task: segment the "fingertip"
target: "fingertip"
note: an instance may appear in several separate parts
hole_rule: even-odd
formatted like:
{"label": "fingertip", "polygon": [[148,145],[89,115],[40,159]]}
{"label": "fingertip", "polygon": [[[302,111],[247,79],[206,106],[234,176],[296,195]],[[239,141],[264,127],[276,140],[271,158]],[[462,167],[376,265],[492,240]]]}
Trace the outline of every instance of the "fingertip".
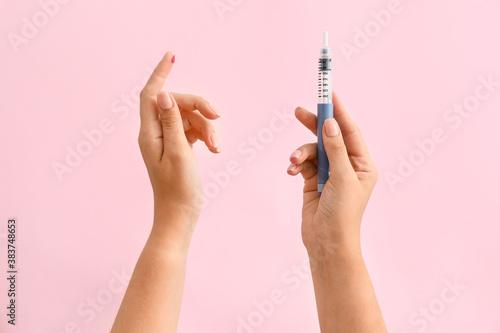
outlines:
{"label": "fingertip", "polygon": [[215,118],[213,119],[218,119],[221,115],[219,109],[212,105],[213,104],[208,103],[208,108],[214,115],[215,113]]}
{"label": "fingertip", "polygon": [[206,141],[208,147],[210,151],[216,154],[220,153],[221,149],[215,134],[215,132],[213,132],[210,136],[209,140]]}
{"label": "fingertip", "polygon": [[326,119],[323,126],[323,130],[327,137],[334,137],[339,135],[340,133],[340,129],[337,121],[333,118],[328,118],[330,119]]}
{"label": "fingertip", "polygon": [[304,108],[300,106],[298,107],[296,107],[295,111],[295,115],[298,119],[300,113],[303,112]]}
{"label": "fingertip", "polygon": [[215,151],[219,152],[220,150],[219,143],[216,135],[215,132],[211,132],[208,137],[207,143],[211,144],[209,148],[214,150]]}
{"label": "fingertip", "polygon": [[220,147],[211,147],[207,145],[207,147],[209,150],[211,152],[215,154],[219,154],[221,151],[220,152]]}
{"label": "fingertip", "polygon": [[171,50],[169,50],[165,53],[164,58],[168,63],[174,64],[175,62],[175,53]]}
{"label": "fingertip", "polygon": [[299,164],[297,163],[301,160],[299,159],[302,154],[302,151],[299,149],[297,149],[291,154],[289,158],[292,163]]}
{"label": "fingertip", "polygon": [[160,91],[157,95],[158,106],[163,110],[168,110],[172,108],[174,104],[172,98],[168,92],[164,91]]}
{"label": "fingertip", "polygon": [[154,97],[154,95],[161,91],[170,72],[172,68],[172,58],[174,55],[172,51],[168,51],[163,57],[156,67],[153,71],[151,75],[141,92],[141,98],[144,96]]}

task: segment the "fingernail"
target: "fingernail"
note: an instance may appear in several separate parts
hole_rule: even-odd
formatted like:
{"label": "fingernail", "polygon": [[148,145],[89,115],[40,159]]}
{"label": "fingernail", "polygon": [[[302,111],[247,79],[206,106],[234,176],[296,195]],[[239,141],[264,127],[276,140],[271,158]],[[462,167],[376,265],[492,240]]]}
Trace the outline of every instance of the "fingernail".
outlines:
{"label": "fingernail", "polygon": [[172,65],[174,63],[175,63],[175,53],[171,60]]}
{"label": "fingernail", "polygon": [[214,106],[210,104],[208,106],[211,111],[213,112],[219,117],[221,116],[217,108]]}
{"label": "fingernail", "polygon": [[210,138],[211,146],[217,150],[218,151],[219,151],[218,142],[215,132],[213,132],[210,134]]}
{"label": "fingernail", "polygon": [[158,94],[158,103],[161,109],[166,110],[170,109],[173,107],[173,103],[168,93],[164,91],[163,91]]}
{"label": "fingernail", "polygon": [[338,126],[337,122],[332,118],[325,120],[324,124],[326,132],[326,135],[329,137],[333,137],[339,135],[340,132]]}
{"label": "fingernail", "polygon": [[292,163],[292,165],[291,163],[287,170],[289,172],[293,172],[295,170],[296,166],[296,165]]}
{"label": "fingernail", "polygon": [[302,155],[302,151],[297,149],[298,150],[296,150],[291,154],[290,159],[294,158],[298,158]]}

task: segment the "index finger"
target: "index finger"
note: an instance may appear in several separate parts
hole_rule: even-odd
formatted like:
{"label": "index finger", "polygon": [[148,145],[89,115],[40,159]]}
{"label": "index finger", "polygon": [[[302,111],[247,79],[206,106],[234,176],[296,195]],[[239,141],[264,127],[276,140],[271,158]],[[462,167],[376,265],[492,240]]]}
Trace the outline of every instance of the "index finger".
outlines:
{"label": "index finger", "polygon": [[161,92],[162,89],[167,77],[171,70],[175,61],[175,56],[172,51],[168,51],[164,56],[153,72],[151,76],[142,91],[142,94],[146,96],[156,97],[157,94]]}
{"label": "index finger", "polygon": [[316,136],[317,136],[317,116],[304,108],[300,107],[297,107],[295,111],[295,115],[298,120]]}

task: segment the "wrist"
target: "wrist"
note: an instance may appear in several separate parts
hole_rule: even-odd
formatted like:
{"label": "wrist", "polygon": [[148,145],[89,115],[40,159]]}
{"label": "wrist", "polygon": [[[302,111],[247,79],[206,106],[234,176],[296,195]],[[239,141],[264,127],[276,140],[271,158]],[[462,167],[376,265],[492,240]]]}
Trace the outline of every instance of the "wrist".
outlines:
{"label": "wrist", "polygon": [[355,276],[361,273],[365,266],[364,261],[360,252],[361,251],[340,251],[323,258],[310,257],[310,262],[311,274],[314,284],[321,285],[325,283],[329,285],[333,279],[337,279],[342,276]]}
{"label": "wrist", "polygon": [[197,219],[197,216],[195,217],[180,213],[173,210],[169,213],[159,212],[155,209],[153,224],[148,241],[152,243],[157,247],[178,254],[187,254]]}
{"label": "wrist", "polygon": [[176,216],[184,218],[189,221],[193,220],[197,220],[201,212],[202,204],[203,204],[202,197],[198,198],[198,195],[180,195],[182,194],[176,196],[171,193],[168,195],[162,195],[153,190],[154,198],[154,209],[155,215],[161,216],[165,215],[170,216]]}
{"label": "wrist", "polygon": [[193,207],[193,205],[187,204],[170,199],[169,200],[158,198],[155,194],[154,203],[154,223],[160,225],[166,224],[169,225],[175,225],[179,227],[179,229],[185,229],[186,232],[193,231],[200,214],[201,210]]}
{"label": "wrist", "polygon": [[311,265],[319,268],[324,267],[329,267],[332,265],[337,265],[341,263],[345,263],[363,261],[362,256],[359,238],[352,238],[354,239],[333,242],[333,241],[320,242],[320,241],[306,247]]}
{"label": "wrist", "polygon": [[147,241],[148,245],[149,246],[158,250],[159,251],[165,252],[178,257],[187,257],[187,255],[191,239],[191,234],[181,233],[175,232],[171,230],[163,230],[164,228],[160,226],[153,224],[151,232]]}

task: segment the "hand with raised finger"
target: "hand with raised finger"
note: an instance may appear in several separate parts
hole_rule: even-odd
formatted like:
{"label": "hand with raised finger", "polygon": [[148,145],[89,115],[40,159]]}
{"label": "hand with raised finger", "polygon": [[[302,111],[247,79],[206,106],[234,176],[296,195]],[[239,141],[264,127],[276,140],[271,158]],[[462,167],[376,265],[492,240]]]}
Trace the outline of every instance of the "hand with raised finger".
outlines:
{"label": "hand with raised finger", "polygon": [[[336,95],[334,94],[335,115],[333,119],[328,119],[324,124],[322,131],[325,147],[330,165],[330,177],[321,196],[317,193],[317,143],[305,144],[294,151],[290,157],[291,164],[288,169],[288,173],[292,175],[301,174],[304,179],[302,237],[305,246],[310,252],[327,253],[340,246],[345,246],[351,249],[359,250],[359,241],[361,220],[366,206],[377,179],[377,171],[359,130]],[[295,112],[297,119],[316,135],[317,132],[317,119],[316,115],[300,107]]]}
{"label": "hand with raised finger", "polygon": [[217,110],[201,97],[161,91],[176,59],[172,52],[167,52],[154,71],[141,92],[140,105],[141,126],[138,140],[142,155],[148,171],[154,194],[154,214],[153,227],[136,265],[111,331],[115,333],[132,332],[158,332],[173,333],[177,331],[185,279],[188,249],[196,223],[202,207],[202,191],[199,171],[192,145],[200,138],[212,153],[219,153],[219,147],[211,120],[219,118]]}
{"label": "hand with raised finger", "polygon": [[220,151],[214,127],[211,121],[219,117],[219,112],[204,99],[193,95],[170,93],[162,90],[165,81],[174,64],[175,59],[172,52],[167,52],[152,74],[141,93],[140,111],[141,117],[141,125],[139,137],[139,143],[142,155],[148,171],[154,194],[155,212],[154,227],[167,233],[178,234],[186,239],[190,238],[202,206],[202,191],[199,170],[192,146],[198,139],[203,140],[211,152],[216,153]]}

